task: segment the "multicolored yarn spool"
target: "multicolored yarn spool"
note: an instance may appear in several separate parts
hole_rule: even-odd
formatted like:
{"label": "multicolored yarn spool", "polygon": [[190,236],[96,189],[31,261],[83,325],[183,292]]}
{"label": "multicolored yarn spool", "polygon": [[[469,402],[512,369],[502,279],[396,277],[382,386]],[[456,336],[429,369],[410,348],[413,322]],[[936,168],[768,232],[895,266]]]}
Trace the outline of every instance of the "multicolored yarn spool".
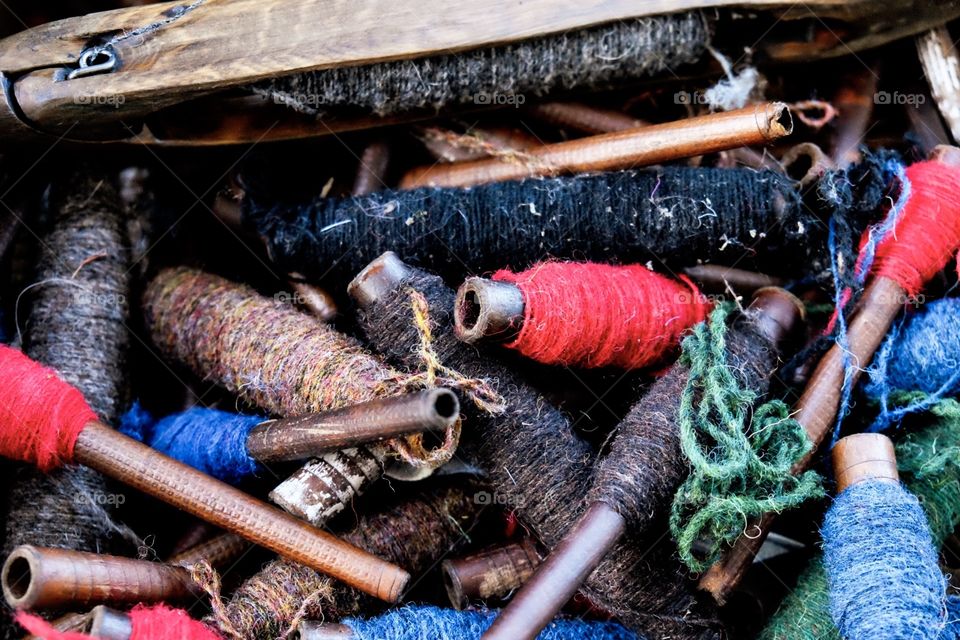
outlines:
{"label": "multicolored yarn spool", "polygon": [[816,274],[829,268],[829,257],[825,251],[825,229],[812,212],[803,207],[794,183],[778,173],[743,169],[700,169],[664,166],[658,170],[617,172],[489,184],[465,189],[424,188],[407,191],[386,190],[366,196],[291,202],[289,196],[249,187],[243,203],[244,220],[268,241],[270,256],[286,271],[296,271],[316,279],[350,277],[383,252],[392,250],[417,265],[427,266],[445,276],[462,276],[511,266],[519,269],[549,257],[615,263],[663,262],[672,267],[688,266],[693,258],[705,262],[738,263],[739,267],[777,272],[787,265],[800,265]]}
{"label": "multicolored yarn spool", "polygon": [[[934,548],[939,548],[960,522],[960,402],[947,398],[915,419],[923,424],[914,425],[916,429],[899,440],[895,447],[898,467],[903,484],[918,500],[925,513]],[[823,557],[815,557],[800,576],[795,587],[788,595],[760,635],[760,640],[840,640],[841,636],[833,622],[830,612],[830,593]]]}
{"label": "multicolored yarn spool", "polygon": [[944,602],[947,584],[938,564],[938,553],[932,544],[924,513],[917,499],[898,483],[866,479],[843,490],[835,499],[825,516],[823,525],[824,563],[830,586],[831,614],[841,636],[847,640],[864,640],[882,637],[938,640],[947,624],[947,609]]}
{"label": "multicolored yarn spool", "polygon": [[519,273],[502,270],[493,273],[492,280],[516,284],[524,300],[523,324],[516,338],[504,345],[542,363],[569,366],[597,367],[612,366],[627,369],[637,369],[656,365],[676,350],[682,333],[705,318],[712,305],[690,281],[679,282],[656,273],[641,265],[618,266],[592,263],[546,262]]}
{"label": "multicolored yarn spool", "polygon": [[[436,564],[439,558],[461,543],[484,508],[475,498],[475,487],[470,483],[446,484],[429,482],[426,488],[419,486],[415,495],[376,505],[359,515],[355,525],[339,537],[354,545],[404,567],[415,575],[425,572]],[[214,613],[206,620],[211,624],[218,624],[226,635],[239,638],[274,638],[297,626],[302,619],[337,620],[342,617],[359,613],[361,606],[377,606],[371,599],[305,566],[281,558],[271,562],[240,586],[225,605],[213,598]]]}
{"label": "multicolored yarn spool", "polygon": [[[358,342],[288,304],[263,297],[250,288],[201,271],[181,268],[162,271],[148,286],[144,294],[145,321],[156,345],[168,356],[183,363],[204,378],[216,382],[244,400],[279,416],[296,416],[401,393],[422,381],[392,370],[362,348]],[[288,510],[318,525],[343,508],[359,490],[380,475],[382,463],[397,449],[407,462],[433,467],[450,459],[458,440],[457,429],[449,430],[442,446],[427,451],[418,435],[392,442],[393,446],[378,444],[346,450],[311,462],[283,487],[276,489],[271,497]]]}
{"label": "multicolored yarn spool", "polygon": [[656,73],[698,60],[705,50],[710,36],[706,21],[700,13],[692,12],[622,21],[488,48],[408,60],[334,68],[275,79],[253,86],[255,92],[298,110],[318,116],[345,111],[385,115],[414,110],[437,110],[447,106],[482,104],[483,96],[492,103],[501,96],[520,100],[558,91],[586,88],[600,89],[622,81]]}
{"label": "multicolored yarn spool", "polygon": [[[81,391],[98,414],[108,421],[116,417],[125,398],[124,368],[128,345],[129,257],[121,202],[110,183],[87,176],[76,176],[54,196],[55,219],[53,229],[40,244],[39,264],[35,282],[26,289],[23,299],[32,301],[23,336],[23,349],[31,358],[56,369],[59,375]],[[100,474],[87,468],[64,468],[47,475],[31,467],[20,467],[9,490],[9,510],[5,518],[6,537],[4,553],[23,543],[87,551],[121,551],[137,543],[135,534],[113,521],[106,497],[116,493]],[[42,469],[51,470],[54,463],[45,452],[38,457]],[[44,393],[45,386],[39,385],[35,392]],[[61,408],[68,414],[72,407],[65,406]]]}
{"label": "multicolored yarn spool", "polygon": [[[131,628],[129,640],[222,640],[222,636],[206,625],[191,618],[185,610],[171,608],[162,604],[150,607],[142,605],[133,608],[129,613]],[[76,632],[59,632],[41,618],[19,611],[15,619],[24,629],[44,640],[96,640],[93,636]]]}
{"label": "multicolored yarn spool", "polygon": [[[442,638],[450,640],[478,640],[496,616],[497,611],[459,611],[429,606],[408,606],[393,610],[372,619],[348,618],[341,622],[353,631],[355,640],[425,640],[431,638]],[[537,640],[569,640],[575,638],[581,640],[642,640],[636,634],[613,622],[595,622],[578,619],[557,619],[538,635]]]}
{"label": "multicolored yarn spool", "polygon": [[[553,547],[582,513],[592,476],[593,451],[574,434],[566,418],[533,390],[510,368],[482,356],[476,349],[457,340],[453,334],[454,293],[438,277],[405,265],[402,279],[363,306],[358,320],[373,347],[392,360],[415,370],[422,366],[416,352],[422,348],[422,335],[416,324],[420,315],[426,316],[432,335],[431,347],[441,361],[466,375],[489,380],[504,399],[505,411],[497,415],[476,411],[468,416],[464,440],[458,455],[484,469],[491,485],[518,517],[548,547]],[[720,625],[709,609],[698,604],[667,537],[618,543],[582,589],[590,601],[616,615],[625,625],[654,637],[715,638]]]}
{"label": "multicolored yarn spool", "polygon": [[226,482],[237,484],[263,471],[260,463],[248,454],[246,443],[250,432],[267,418],[227,412],[209,408],[197,407],[156,420],[137,403],[120,418],[119,431],[173,458]]}

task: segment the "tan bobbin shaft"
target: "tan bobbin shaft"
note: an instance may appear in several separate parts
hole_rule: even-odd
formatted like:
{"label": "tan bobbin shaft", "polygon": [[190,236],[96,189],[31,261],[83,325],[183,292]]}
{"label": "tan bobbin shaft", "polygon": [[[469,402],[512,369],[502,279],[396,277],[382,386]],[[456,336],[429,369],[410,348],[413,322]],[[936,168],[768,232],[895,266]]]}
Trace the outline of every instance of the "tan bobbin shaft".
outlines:
{"label": "tan bobbin shaft", "polygon": [[846,488],[863,481],[869,480],[899,483],[899,477],[893,442],[886,435],[871,433],[861,433],[844,437],[837,442],[832,451],[832,459],[838,494],[843,492]]}

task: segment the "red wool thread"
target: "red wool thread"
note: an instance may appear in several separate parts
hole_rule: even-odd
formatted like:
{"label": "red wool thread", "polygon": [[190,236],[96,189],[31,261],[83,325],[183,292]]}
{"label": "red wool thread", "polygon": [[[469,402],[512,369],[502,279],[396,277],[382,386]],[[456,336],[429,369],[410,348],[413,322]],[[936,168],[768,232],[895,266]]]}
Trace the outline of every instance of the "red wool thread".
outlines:
{"label": "red wool thread", "polygon": [[518,274],[503,269],[495,273],[492,279],[515,284],[521,291],[525,303],[523,324],[517,338],[506,345],[539,362],[571,366],[594,367],[612,366],[628,369],[644,368],[660,363],[678,347],[682,333],[705,318],[712,306],[689,280],[679,282],[653,272],[641,265],[620,266],[592,263],[545,262]]}
{"label": "red wool thread", "polygon": [[44,471],[49,471],[63,464],[72,462],[75,442],[86,424],[98,419],[79,390],[62,380],[54,370],[41,365],[15,349],[0,345],[0,370],[5,382],[0,388],[0,456],[34,464]]}
{"label": "red wool thread", "polygon": [[905,170],[911,186],[911,192],[893,232],[879,244],[872,270],[874,275],[894,280],[910,295],[919,295],[925,283],[946,266],[960,245],[960,169],[937,161],[924,161],[912,165]]}
{"label": "red wool thread", "polygon": [[[129,640],[222,640],[221,636],[208,626],[192,618],[182,609],[174,609],[160,604],[152,607],[139,605],[130,611],[131,633]],[[57,631],[48,621],[20,610],[15,617],[16,622],[29,632],[43,640],[96,640],[93,636],[76,632],[67,632]]]}

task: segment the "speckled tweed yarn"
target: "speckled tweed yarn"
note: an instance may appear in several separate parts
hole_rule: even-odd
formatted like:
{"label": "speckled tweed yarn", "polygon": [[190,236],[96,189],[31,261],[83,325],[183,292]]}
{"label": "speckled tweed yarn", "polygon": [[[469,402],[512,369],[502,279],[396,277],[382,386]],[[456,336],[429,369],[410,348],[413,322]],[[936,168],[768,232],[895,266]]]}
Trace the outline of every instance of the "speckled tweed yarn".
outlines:
{"label": "speckled tweed yarn", "polygon": [[384,115],[419,109],[439,109],[446,106],[496,104],[498,97],[529,100],[553,91],[589,88],[597,89],[694,62],[704,53],[709,36],[706,20],[698,13],[682,13],[616,22],[502,45],[444,55],[355,66],[345,66],[279,78],[256,85],[254,91],[303,112],[318,115],[345,109]]}
{"label": "speckled tweed yarn", "polygon": [[[485,415],[467,406],[463,445],[457,454],[486,470],[491,485],[545,545],[552,548],[579,517],[587,504],[583,501],[592,482],[593,451],[572,433],[569,421],[508,368],[482,356],[475,347],[459,342],[453,334],[454,293],[437,277],[415,269],[395,290],[384,295],[360,313],[360,323],[375,350],[412,369],[420,366],[415,355],[421,339],[413,324],[410,297],[411,290],[426,297],[434,337],[433,346],[442,361],[465,375],[488,379],[507,402],[507,411],[497,416]],[[615,547],[589,579],[582,591],[595,603],[614,614],[629,627],[653,637],[688,638],[715,638],[719,632],[711,611],[699,605],[693,591],[675,557],[667,535],[655,544],[656,535],[647,540],[626,539]]]}
{"label": "speckled tweed yarn", "polygon": [[[472,483],[434,483],[430,480],[426,489],[361,514],[352,528],[340,535],[343,540],[404,568],[417,577],[437,563],[439,558],[466,540],[466,534],[484,507],[474,499],[475,488]],[[305,566],[283,559],[278,559],[269,563],[258,573],[243,583],[218,615],[211,616],[207,621],[219,623],[225,633],[232,629],[238,631],[242,640],[275,638],[301,619],[320,619],[332,621],[348,615],[377,606],[372,599]]]}
{"label": "speckled tweed yarn", "polygon": [[[106,423],[114,421],[125,398],[124,369],[128,345],[129,256],[121,204],[112,186],[105,181],[80,175],[64,186],[62,197],[55,197],[56,216],[53,229],[41,243],[37,277],[22,299],[31,303],[23,334],[23,349],[30,357],[57,370],[62,378],[82,391],[89,404]],[[101,552],[124,550],[122,538],[133,538],[133,534],[112,520],[109,498],[117,491],[98,472],[82,467],[63,468],[47,475],[31,467],[18,466],[9,494],[4,555],[20,543]],[[18,628],[8,637],[19,637],[23,632]]]}
{"label": "speckled tweed yarn", "polygon": [[[908,490],[917,497],[925,512],[934,546],[939,548],[960,522],[960,404],[954,400],[944,400],[921,418],[927,423],[921,428],[905,436],[896,443],[896,453],[901,479]],[[817,555],[798,578],[797,584],[785,599],[759,636],[759,640],[840,640],[840,636],[830,616],[828,583],[822,555]]]}
{"label": "speckled tweed yarn", "polygon": [[[144,292],[145,321],[157,346],[168,356],[189,366],[196,374],[219,384],[246,401],[280,416],[293,416],[337,408],[405,391],[405,377],[366,351],[355,340],[283,302],[265,298],[248,287],[197,270],[180,268],[166,270],[157,275]],[[337,511],[374,472],[367,464],[363,473],[344,485],[338,471],[329,469],[344,453],[309,462],[303,473],[326,479],[331,493],[337,495]],[[449,432],[444,446],[428,451],[417,448],[420,439],[416,436],[397,443],[406,451],[421,452],[425,463],[437,464],[449,458],[456,446],[456,437]],[[381,444],[357,448],[363,457],[382,462],[389,449]],[[332,514],[325,511],[303,513],[293,510],[317,525]],[[280,501],[285,508],[294,508]]]}
{"label": "speckled tweed yarn", "polygon": [[663,263],[675,269],[700,261],[728,264],[796,276],[823,273],[829,269],[825,227],[810,210],[804,207],[794,184],[782,175],[763,170],[668,167],[653,170],[616,172],[488,184],[467,188],[423,188],[406,191],[386,190],[360,197],[318,197],[306,202],[290,202],[286,196],[249,186],[243,205],[245,222],[268,241],[270,255],[281,268],[316,278],[349,278],[385,251],[391,250],[414,264],[454,279],[469,273],[482,273],[505,267],[519,270],[548,257],[618,263]]}

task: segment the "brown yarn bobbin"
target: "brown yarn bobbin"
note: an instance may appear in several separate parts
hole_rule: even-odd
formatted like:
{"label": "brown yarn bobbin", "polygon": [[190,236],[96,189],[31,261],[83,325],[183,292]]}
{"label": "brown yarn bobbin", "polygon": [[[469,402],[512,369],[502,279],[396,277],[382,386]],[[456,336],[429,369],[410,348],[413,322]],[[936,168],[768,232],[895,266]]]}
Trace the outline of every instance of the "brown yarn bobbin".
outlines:
{"label": "brown yarn bobbin", "polygon": [[[437,560],[462,541],[484,506],[474,499],[474,486],[468,482],[454,485],[433,485],[414,497],[398,499],[359,516],[355,525],[341,536],[343,540],[403,567],[416,576],[431,568]],[[276,637],[303,619],[336,620],[344,616],[355,614],[373,603],[358,592],[300,564],[280,559],[271,562],[239,587],[225,606],[214,603],[214,613],[207,621],[238,633],[244,638]]]}
{"label": "brown yarn bobbin", "polygon": [[886,435],[874,433],[860,433],[841,438],[832,449],[832,459],[838,494],[854,484],[867,480],[872,480],[899,483],[899,475],[893,443]]}
{"label": "brown yarn bobbin", "polygon": [[[476,349],[457,340],[453,332],[454,292],[437,277],[407,265],[389,251],[369,265],[351,284],[348,291],[361,307],[359,322],[373,347],[393,361],[415,369],[421,365],[416,354],[421,347],[421,336],[413,321],[411,293],[418,293],[428,306],[433,348],[441,362],[465,375],[488,380],[503,397],[506,410],[498,415],[475,410],[467,415],[468,425],[458,456],[486,470],[491,486],[546,547],[553,547],[582,513],[592,477],[593,451],[574,434],[566,417],[536,393],[510,369],[482,356]],[[615,615],[626,624],[653,637],[715,638],[719,624],[708,609],[700,608],[666,535],[645,540],[636,539],[616,545],[582,590],[589,600]],[[474,409],[465,401],[464,412]]]}
{"label": "brown yarn bobbin", "polygon": [[[102,417],[112,421],[123,407],[125,391],[124,367],[128,343],[129,256],[122,205],[113,187],[106,181],[88,176],[75,176],[52,200],[56,212],[54,226],[41,244],[37,275],[23,298],[32,302],[24,329],[23,348],[30,357],[57,370],[64,379],[81,390],[93,409]],[[19,466],[9,489],[9,509],[5,521],[6,538],[3,550],[4,557],[16,546],[27,544],[95,552],[125,550],[137,543],[135,534],[112,520],[112,507],[117,491],[96,471],[72,466],[45,475],[32,468]],[[18,637],[23,631],[12,624],[5,637]]]}
{"label": "brown yarn bobbin", "polygon": [[[183,268],[163,271],[148,286],[144,295],[145,318],[154,340],[165,354],[188,365],[196,374],[216,382],[251,403],[284,417],[336,409],[346,405],[407,392],[409,378],[385,366],[382,362],[362,349],[358,342],[283,303],[260,296],[250,288],[207,273]],[[342,509],[376,474],[389,453],[396,449],[404,453],[406,460],[432,467],[449,459],[457,443],[457,429],[450,429],[441,447],[426,450],[419,436],[390,441],[390,446],[380,444],[332,455],[351,458],[351,470],[339,467],[327,456],[311,462],[272,493],[272,498],[287,510],[316,524]]]}

